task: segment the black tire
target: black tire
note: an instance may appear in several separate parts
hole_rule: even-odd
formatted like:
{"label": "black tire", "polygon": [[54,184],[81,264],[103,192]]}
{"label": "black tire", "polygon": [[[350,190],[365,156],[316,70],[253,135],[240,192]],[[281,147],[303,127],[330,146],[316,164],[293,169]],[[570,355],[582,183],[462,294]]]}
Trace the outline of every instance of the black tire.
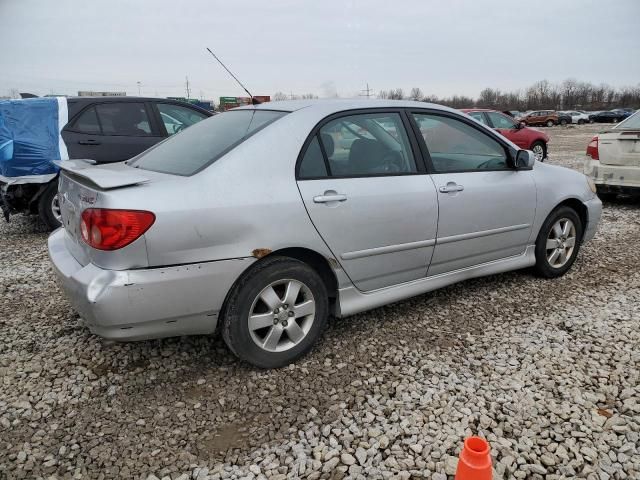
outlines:
{"label": "black tire", "polygon": [[556,124],[555,123],[553,120],[549,120],[546,122],[546,126],[548,127],[552,127]]}
{"label": "black tire", "polygon": [[547,157],[547,147],[546,143],[540,140],[538,140],[533,143],[530,148],[535,153],[534,149],[537,147],[541,147],[543,151],[542,158],[538,161],[544,162],[544,161]]}
{"label": "black tire", "polygon": [[50,230],[54,230],[62,226],[61,222],[56,218],[56,214],[54,211],[54,200],[58,193],[58,183],[57,180],[49,183],[45,190],[41,195],[38,201],[38,213],[41,220]]}
{"label": "black tire", "polygon": [[583,119],[579,119],[577,123],[580,125],[583,125],[585,122],[585,120]]}
{"label": "black tire", "polygon": [[567,125],[567,121],[566,119],[562,119],[561,121],[560,119],[560,125],[564,126]]}
{"label": "black tire", "polygon": [[[222,336],[229,349],[239,358],[259,368],[279,368],[287,365],[309,352],[315,342],[324,330],[327,322],[328,312],[328,296],[326,287],[322,279],[316,271],[304,262],[287,257],[275,256],[263,259],[242,275],[230,291],[222,313]],[[310,327],[307,333],[297,344],[286,350],[278,352],[268,351],[257,344],[250,332],[248,319],[254,303],[262,291],[274,282],[280,280],[295,280],[305,285],[312,294],[315,305],[315,313]]]}
{"label": "black tire", "polygon": [[618,118],[613,118],[612,121],[612,123],[618,123],[619,119],[618,121]]}
{"label": "black tire", "polygon": [[[534,272],[539,276],[546,278],[555,278],[564,275],[572,266],[579,252],[582,238],[583,226],[579,216],[574,209],[566,206],[561,206],[551,212],[543,224],[537,238],[535,248],[536,263],[534,267]],[[564,265],[557,267],[552,266],[547,257],[547,253],[546,244],[552,228],[556,222],[562,219],[568,219],[572,221],[575,227],[575,244],[573,250]]]}

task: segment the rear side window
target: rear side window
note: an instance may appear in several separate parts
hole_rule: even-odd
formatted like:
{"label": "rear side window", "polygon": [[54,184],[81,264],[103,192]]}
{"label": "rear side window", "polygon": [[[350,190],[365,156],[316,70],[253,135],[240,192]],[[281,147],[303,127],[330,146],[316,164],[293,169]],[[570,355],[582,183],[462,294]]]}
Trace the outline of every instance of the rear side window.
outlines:
{"label": "rear side window", "polygon": [[287,112],[249,109],[225,112],[202,121],[160,143],[153,148],[145,152],[131,163],[134,167],[165,173],[187,176],[195,174],[240,144],[256,132],[285,115]]}
{"label": "rear side window", "polygon": [[107,103],[97,105],[96,109],[101,126],[103,135],[140,136],[147,136],[151,135],[150,123],[143,103]]}
{"label": "rear side window", "polygon": [[73,130],[78,132],[90,134],[100,134],[100,125],[99,125],[96,113],[95,108],[92,107],[84,111],[78,118],[73,125]]}
{"label": "rear side window", "polygon": [[317,136],[314,137],[308,147],[300,165],[299,176],[300,179],[320,178],[328,177],[327,169]]}

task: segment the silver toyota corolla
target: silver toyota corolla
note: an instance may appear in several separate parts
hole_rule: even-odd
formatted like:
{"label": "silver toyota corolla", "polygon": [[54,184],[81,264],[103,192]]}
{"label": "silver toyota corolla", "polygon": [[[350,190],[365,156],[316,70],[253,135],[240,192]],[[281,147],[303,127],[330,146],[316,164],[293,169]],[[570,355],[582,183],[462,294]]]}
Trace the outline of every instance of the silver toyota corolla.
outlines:
{"label": "silver toyota corolla", "polygon": [[276,367],[288,364],[309,350],[323,330],[329,315],[347,316],[474,277],[529,267],[546,278],[562,276],[574,263],[581,244],[594,236],[602,210],[593,185],[582,173],[534,161],[533,153],[518,148],[496,132],[453,109],[419,102],[334,100],[282,102],[235,109],[199,123],[123,163],[97,166],[83,161],[61,162],[60,190],[63,227],[49,237],[49,253],[65,292],[92,332],[110,339],[131,340],[215,332],[217,325],[230,349],[239,357],[259,367]]}

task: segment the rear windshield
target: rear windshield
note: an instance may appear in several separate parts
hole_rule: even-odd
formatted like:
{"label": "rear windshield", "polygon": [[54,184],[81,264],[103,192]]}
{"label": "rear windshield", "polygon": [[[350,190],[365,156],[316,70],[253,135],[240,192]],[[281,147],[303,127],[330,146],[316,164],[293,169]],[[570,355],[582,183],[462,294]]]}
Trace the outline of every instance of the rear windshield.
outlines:
{"label": "rear windshield", "polygon": [[613,128],[615,129],[640,129],[640,110]]}
{"label": "rear windshield", "polygon": [[251,109],[232,111],[219,114],[195,124],[162,142],[129,162],[133,167],[159,172],[187,176],[195,174],[234,148],[255,133],[286,114],[287,112]]}

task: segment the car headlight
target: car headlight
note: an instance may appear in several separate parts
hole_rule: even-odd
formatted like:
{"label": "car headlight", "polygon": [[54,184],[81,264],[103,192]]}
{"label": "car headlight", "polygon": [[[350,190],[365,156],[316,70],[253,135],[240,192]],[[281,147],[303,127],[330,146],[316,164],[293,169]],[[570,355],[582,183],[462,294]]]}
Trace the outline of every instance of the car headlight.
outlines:
{"label": "car headlight", "polygon": [[585,175],[586,179],[590,189],[594,194],[597,193],[596,185],[592,178],[589,178],[591,177]]}

